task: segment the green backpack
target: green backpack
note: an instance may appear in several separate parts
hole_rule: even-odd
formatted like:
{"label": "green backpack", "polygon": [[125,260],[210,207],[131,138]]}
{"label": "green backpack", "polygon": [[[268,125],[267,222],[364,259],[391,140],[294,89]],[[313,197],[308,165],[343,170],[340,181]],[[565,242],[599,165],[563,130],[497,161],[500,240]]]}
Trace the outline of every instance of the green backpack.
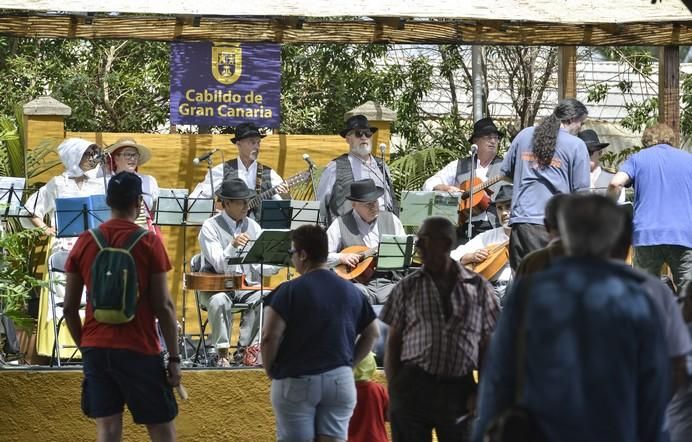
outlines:
{"label": "green backpack", "polygon": [[91,300],[94,318],[99,322],[109,324],[120,324],[129,322],[134,318],[139,295],[136,265],[130,251],[148,231],[143,229],[139,229],[133,233],[121,248],[111,247],[108,243],[100,230],[98,228],[89,230],[100,250],[97,255],[91,269],[91,284],[89,296]]}

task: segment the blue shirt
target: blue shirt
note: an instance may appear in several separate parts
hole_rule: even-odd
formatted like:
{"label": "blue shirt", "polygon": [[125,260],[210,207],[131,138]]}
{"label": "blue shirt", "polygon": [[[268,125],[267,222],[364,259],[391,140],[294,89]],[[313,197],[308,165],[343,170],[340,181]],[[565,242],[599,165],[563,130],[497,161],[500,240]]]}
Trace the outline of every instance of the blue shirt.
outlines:
{"label": "blue shirt", "polygon": [[481,430],[513,402],[516,383],[517,334],[520,315],[519,290],[529,290],[526,317],[525,381],[521,404],[529,410],[541,433],[537,439],[563,442],[608,441],[660,441],[664,411],[668,400],[669,374],[668,357],[658,316],[648,296],[640,286],[643,278],[622,269],[621,264],[595,259],[568,257],[557,260],[550,269],[521,279],[512,290],[492,339],[481,379],[478,422],[475,440],[480,441]]}
{"label": "blue shirt", "polygon": [[545,206],[552,196],[559,193],[568,193],[590,189],[590,163],[588,151],[584,142],[579,138],[560,128],[557,137],[555,152],[551,164],[546,167],[539,167],[532,152],[534,127],[530,127],[522,130],[513,141],[502,163],[501,172],[506,176],[513,178],[513,194],[510,220],[509,225],[517,223],[543,224]]}
{"label": "blue shirt", "polygon": [[315,270],[293,280],[283,283],[271,296],[268,303],[281,317],[286,323],[286,329],[271,371],[271,378],[277,379],[322,373],[341,366],[352,366],[354,346],[356,338],[376,317],[372,308],[362,293],[349,281],[344,280],[330,270]]}
{"label": "blue shirt", "polygon": [[635,191],[634,206],[633,246],[668,245],[676,245],[692,247],[692,179],[692,154],[665,144],[660,144],[644,149],[628,158],[621,166],[619,170],[627,174],[633,182]]}

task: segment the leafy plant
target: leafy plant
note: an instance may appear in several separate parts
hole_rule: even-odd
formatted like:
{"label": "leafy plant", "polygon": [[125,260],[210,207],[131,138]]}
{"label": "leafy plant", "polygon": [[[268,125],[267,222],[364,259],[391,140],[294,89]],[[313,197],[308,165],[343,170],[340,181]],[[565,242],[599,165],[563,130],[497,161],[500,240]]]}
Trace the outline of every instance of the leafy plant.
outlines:
{"label": "leafy plant", "polygon": [[30,254],[27,250],[32,250],[44,233],[39,229],[32,229],[9,233],[0,233],[0,253],[2,257],[0,261],[0,309],[7,316],[13,320],[18,327],[27,329],[33,325],[33,319],[27,315],[27,302],[32,295],[35,289],[47,286],[47,282],[33,276]]}

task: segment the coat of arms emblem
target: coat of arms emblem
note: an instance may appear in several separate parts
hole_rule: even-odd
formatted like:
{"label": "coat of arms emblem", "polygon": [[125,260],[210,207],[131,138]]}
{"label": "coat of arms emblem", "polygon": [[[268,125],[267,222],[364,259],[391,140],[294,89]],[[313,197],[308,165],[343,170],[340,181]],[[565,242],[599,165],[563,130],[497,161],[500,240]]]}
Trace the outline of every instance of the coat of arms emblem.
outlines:
{"label": "coat of arms emblem", "polygon": [[242,48],[238,45],[232,46],[212,46],[212,52],[211,56],[212,66],[212,73],[215,79],[222,84],[229,85],[234,83],[240,78],[242,71]]}

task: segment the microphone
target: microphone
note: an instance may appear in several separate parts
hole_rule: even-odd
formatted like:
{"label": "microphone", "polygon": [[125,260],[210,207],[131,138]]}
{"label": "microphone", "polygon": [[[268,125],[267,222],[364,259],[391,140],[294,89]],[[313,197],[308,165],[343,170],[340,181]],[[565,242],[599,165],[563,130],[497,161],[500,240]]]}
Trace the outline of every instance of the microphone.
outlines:
{"label": "microphone", "polygon": [[384,157],[386,149],[386,147],[387,147],[385,143],[380,143],[379,146],[380,152],[382,157]]}
{"label": "microphone", "polygon": [[195,165],[199,165],[199,163],[206,160],[219,151],[218,147],[217,149],[214,149],[203,155],[193,159],[192,163]]}
{"label": "microphone", "polygon": [[478,147],[477,144],[472,144],[470,148],[471,150],[471,154],[475,156],[476,155],[478,151]]}
{"label": "microphone", "polygon": [[307,153],[304,153],[302,157],[304,161],[305,161],[309,164],[309,168],[312,169],[316,168],[316,166],[315,164]]}

